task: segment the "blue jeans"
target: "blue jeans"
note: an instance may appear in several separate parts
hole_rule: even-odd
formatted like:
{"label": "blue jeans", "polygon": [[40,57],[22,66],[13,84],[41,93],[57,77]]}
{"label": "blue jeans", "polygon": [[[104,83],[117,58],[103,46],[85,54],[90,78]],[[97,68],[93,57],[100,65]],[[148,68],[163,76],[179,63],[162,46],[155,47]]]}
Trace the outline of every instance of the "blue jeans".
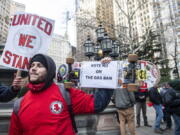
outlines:
{"label": "blue jeans", "polygon": [[154,104],[153,106],[156,112],[156,117],[155,124],[154,128],[156,129],[160,129],[160,124],[163,117],[162,105],[158,105]]}
{"label": "blue jeans", "polygon": [[180,116],[179,116],[175,114],[173,114],[173,118],[175,123],[175,130],[174,135],[180,135]]}

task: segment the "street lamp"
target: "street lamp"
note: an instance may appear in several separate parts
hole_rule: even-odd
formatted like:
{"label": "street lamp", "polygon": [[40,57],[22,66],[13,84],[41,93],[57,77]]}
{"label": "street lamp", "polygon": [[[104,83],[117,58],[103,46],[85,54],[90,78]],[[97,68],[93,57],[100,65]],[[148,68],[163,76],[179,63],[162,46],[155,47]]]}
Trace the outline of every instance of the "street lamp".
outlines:
{"label": "street lamp", "polygon": [[119,47],[120,45],[118,41],[116,40],[115,40],[112,45],[112,52],[110,54],[111,57],[115,58],[119,56]]}
{"label": "street lamp", "polygon": [[84,44],[85,50],[85,56],[89,57],[90,58],[91,56],[95,56],[94,59],[96,60],[100,60],[104,56],[108,56],[108,55],[114,58],[118,57],[119,55],[119,43],[116,39],[113,43],[113,41],[108,35],[105,31],[105,28],[100,24],[96,30],[97,42],[95,43],[92,42],[89,35],[88,36],[88,37]]}
{"label": "street lamp", "polygon": [[99,43],[97,43],[94,47],[94,55],[95,55],[94,59],[96,60],[100,60],[101,59],[103,54],[101,53],[103,53],[101,49],[101,47]]}
{"label": "street lamp", "polygon": [[85,56],[87,56],[90,60],[90,57],[94,55],[94,44],[91,40],[89,34],[87,38],[87,39],[84,44],[85,52]]}
{"label": "street lamp", "polygon": [[104,37],[101,42],[101,47],[105,55],[106,53],[106,55],[109,54],[112,50],[112,40],[108,35],[106,32],[104,35]]}
{"label": "street lamp", "polygon": [[96,30],[96,32],[97,40],[100,41],[104,38],[105,28],[100,24]]}

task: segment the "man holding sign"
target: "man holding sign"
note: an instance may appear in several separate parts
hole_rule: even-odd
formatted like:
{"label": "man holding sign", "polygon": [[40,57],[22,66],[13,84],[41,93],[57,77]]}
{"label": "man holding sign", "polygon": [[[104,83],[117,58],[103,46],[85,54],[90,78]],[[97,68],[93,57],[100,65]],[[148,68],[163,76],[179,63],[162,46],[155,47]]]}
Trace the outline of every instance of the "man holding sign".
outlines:
{"label": "man holding sign", "polygon": [[[70,113],[68,110],[68,106],[58,85],[56,85],[53,81],[55,74],[56,69],[54,61],[48,56],[42,54],[38,54],[31,58],[29,68],[30,66],[29,73],[29,79],[30,83],[28,85],[29,90],[26,95],[15,102],[14,109],[12,116],[10,129],[9,134],[12,135],[41,135],[39,134],[46,135],[75,135],[75,131],[73,129],[72,122],[70,117]],[[94,95],[85,93],[81,90],[73,88],[69,88],[68,91],[69,91],[72,109],[75,115],[85,113],[97,113],[103,111],[110,101],[111,97],[113,93],[113,90],[107,89],[99,89]],[[105,58],[102,62],[108,62],[112,60]]]}
{"label": "man holding sign", "polygon": [[[48,48],[48,46],[50,43],[51,37],[54,27],[54,21],[37,15],[21,12],[17,12],[19,13],[15,14],[12,20],[11,25],[9,29],[9,32],[6,44],[2,55],[0,59],[0,64],[4,66],[16,69],[28,70],[28,66],[31,58],[34,54],[39,53],[46,53]],[[8,101],[10,100],[17,95],[17,91],[21,85],[21,79],[17,77],[14,81],[13,83],[13,87],[9,88],[5,86],[1,86],[0,89],[0,101]]]}

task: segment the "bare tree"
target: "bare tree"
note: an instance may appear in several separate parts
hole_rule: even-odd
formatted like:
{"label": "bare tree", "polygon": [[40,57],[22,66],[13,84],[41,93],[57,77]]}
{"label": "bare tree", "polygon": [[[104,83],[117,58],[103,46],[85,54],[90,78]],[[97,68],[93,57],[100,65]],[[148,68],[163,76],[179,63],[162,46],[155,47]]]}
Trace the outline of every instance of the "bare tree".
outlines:
{"label": "bare tree", "polygon": [[[120,36],[115,38],[118,39],[120,38],[118,37],[124,37],[122,38],[126,40],[126,43],[130,45],[130,52],[133,53],[137,52],[143,45],[145,43],[142,43],[139,47],[134,50],[135,43],[136,45],[137,43],[133,41],[136,41],[138,39],[137,35],[133,35],[132,28],[132,22],[131,22],[135,14],[141,7],[143,5],[148,2],[145,0],[143,2],[139,0],[138,2],[138,6],[132,13],[129,11],[125,12],[118,2],[119,1],[115,0],[116,3],[118,7],[126,18],[127,18],[128,26],[111,26],[111,24],[110,24],[104,20],[102,20],[99,18],[95,16],[93,16],[90,12],[84,11],[80,11],[84,14],[83,18],[81,17],[77,17],[77,26],[82,28],[83,29],[88,27],[92,29],[96,29],[97,28],[96,24],[97,22],[101,22],[104,27],[110,27],[115,30],[113,31],[118,31],[119,35]],[[120,27],[122,28],[123,27],[127,29],[128,29],[128,35],[127,33],[120,30]],[[128,0],[126,2],[127,7],[130,1]],[[147,38],[146,39],[144,42],[146,42]]]}
{"label": "bare tree", "polygon": [[179,73],[178,65],[177,56],[178,56],[177,47],[178,47],[177,40],[175,40],[174,53],[175,54],[170,54],[172,57],[174,61],[175,65],[175,72],[177,76],[177,78],[180,78]]}
{"label": "bare tree", "polygon": [[135,53],[147,42],[148,38],[148,36],[146,36],[145,40],[140,44],[139,45],[136,49],[133,47],[137,46],[137,42],[133,42],[136,41],[140,38],[136,35],[133,35],[132,24],[133,17],[134,17],[136,13],[142,6],[148,2],[147,0],[138,0],[137,3],[138,1],[138,5],[134,11],[129,11],[129,7],[128,6],[131,1],[130,0],[126,0],[126,4],[125,4],[127,11],[125,11],[119,3],[118,0],[114,0],[116,4],[118,7],[118,8],[125,17],[127,20],[127,24],[128,22],[127,26],[128,30],[128,34],[126,34],[126,38],[127,38],[129,43],[128,43],[130,47],[130,51],[131,53]]}

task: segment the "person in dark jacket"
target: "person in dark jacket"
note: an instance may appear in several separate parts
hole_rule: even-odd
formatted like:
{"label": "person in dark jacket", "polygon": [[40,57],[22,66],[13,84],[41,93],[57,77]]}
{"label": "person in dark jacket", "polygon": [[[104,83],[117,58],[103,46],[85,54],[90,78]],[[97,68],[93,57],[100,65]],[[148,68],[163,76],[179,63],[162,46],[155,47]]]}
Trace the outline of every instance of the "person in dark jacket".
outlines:
{"label": "person in dark jacket", "polygon": [[16,77],[13,81],[12,86],[5,86],[1,85],[0,88],[0,102],[7,102],[11,100],[16,97],[17,94],[21,87],[21,82],[22,84],[21,79],[21,77]]}
{"label": "person in dark jacket", "polygon": [[164,116],[163,119],[166,123],[166,128],[164,129],[169,130],[170,130],[172,126],[172,122],[171,115],[169,108],[164,99],[164,95],[165,95],[167,91],[168,93],[169,88],[170,88],[168,84],[166,83],[162,83],[161,86],[160,90],[160,94],[162,99],[163,108],[163,112]]}
{"label": "person in dark jacket", "polygon": [[162,95],[162,99],[165,105],[165,107],[167,107],[169,112],[172,114],[175,124],[175,130],[174,135],[180,135],[180,97],[177,95],[175,90],[167,83],[166,86],[165,91]]}
{"label": "person in dark jacket", "polygon": [[[72,122],[70,117],[70,113],[68,110],[68,106],[61,92],[59,87],[53,81],[55,74],[56,69],[54,61],[49,56],[41,54],[37,54],[33,56],[30,62],[29,76],[28,91],[23,97],[19,99],[15,102],[14,109],[12,114],[10,127],[9,131],[9,135],[74,135],[76,134],[73,128]],[[75,115],[77,114],[92,113],[97,113],[103,111],[110,101],[114,90],[104,89],[100,89],[94,94],[88,94],[83,91],[79,89],[73,88],[68,89],[70,96],[72,108]],[[107,62],[112,60],[105,59],[106,63]]]}
{"label": "person in dark jacket", "polygon": [[156,118],[154,127],[154,131],[155,133],[159,133],[162,134],[163,132],[163,131],[160,127],[161,120],[163,119],[162,103],[162,99],[160,95],[160,90],[156,84],[154,87],[150,88],[149,92],[149,96],[150,100],[153,104],[153,106],[156,112]]}
{"label": "person in dark jacket", "polygon": [[137,128],[140,127],[140,120],[141,122],[140,117],[141,109],[142,111],[144,123],[144,126],[151,127],[152,127],[152,126],[148,124],[146,112],[147,109],[146,104],[146,99],[148,96],[148,89],[139,89],[136,93],[135,91],[136,106],[136,114],[137,126],[136,126]]}

